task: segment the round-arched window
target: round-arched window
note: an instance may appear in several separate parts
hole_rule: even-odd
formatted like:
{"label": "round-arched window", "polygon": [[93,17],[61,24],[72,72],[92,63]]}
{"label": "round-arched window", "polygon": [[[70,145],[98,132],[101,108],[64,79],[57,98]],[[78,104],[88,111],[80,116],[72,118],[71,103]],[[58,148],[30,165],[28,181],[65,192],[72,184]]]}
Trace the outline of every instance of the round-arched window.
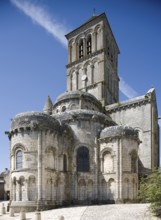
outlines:
{"label": "round-arched window", "polygon": [[81,146],[83,147],[79,147],[77,151],[77,171],[80,172],[89,172],[90,168],[89,157],[89,151],[87,147]]}
{"label": "round-arched window", "polygon": [[82,58],[84,54],[82,53],[84,53],[83,48],[83,39],[80,39],[79,44],[79,58],[81,59]]}
{"label": "round-arched window", "polygon": [[92,48],[92,46],[91,35],[88,35],[87,40],[87,55],[91,54]]}
{"label": "round-arched window", "polygon": [[23,166],[23,159],[22,150],[18,149],[20,150],[17,150],[16,155],[16,169],[21,169]]}
{"label": "round-arched window", "polygon": [[62,108],[62,112],[65,112],[66,110],[66,106],[63,106]]}

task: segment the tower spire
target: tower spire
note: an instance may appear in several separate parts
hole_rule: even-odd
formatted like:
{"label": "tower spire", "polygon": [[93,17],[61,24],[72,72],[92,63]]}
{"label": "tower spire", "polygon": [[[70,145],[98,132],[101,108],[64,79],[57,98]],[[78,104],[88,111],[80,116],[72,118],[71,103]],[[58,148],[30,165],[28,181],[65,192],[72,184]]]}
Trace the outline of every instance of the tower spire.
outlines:
{"label": "tower spire", "polygon": [[52,110],[53,106],[50,96],[49,95],[45,103],[43,110],[44,113],[51,115],[52,114]]}

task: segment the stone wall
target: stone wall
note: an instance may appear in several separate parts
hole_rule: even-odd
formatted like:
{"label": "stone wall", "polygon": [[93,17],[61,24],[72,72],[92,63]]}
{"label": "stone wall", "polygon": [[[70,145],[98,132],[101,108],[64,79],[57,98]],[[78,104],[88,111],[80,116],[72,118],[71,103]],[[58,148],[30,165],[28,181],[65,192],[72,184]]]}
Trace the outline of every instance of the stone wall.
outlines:
{"label": "stone wall", "polygon": [[130,126],[138,130],[139,136],[139,138],[141,142],[139,146],[139,152],[138,150],[139,160],[139,173],[141,174],[145,174],[150,172],[154,168],[159,166],[159,155],[158,126],[158,117],[155,96],[155,91],[152,91],[152,95],[151,93],[141,97],[139,97],[135,99],[114,104],[115,105],[110,105],[106,107],[107,111],[107,112],[111,117],[117,124],[122,125]]}

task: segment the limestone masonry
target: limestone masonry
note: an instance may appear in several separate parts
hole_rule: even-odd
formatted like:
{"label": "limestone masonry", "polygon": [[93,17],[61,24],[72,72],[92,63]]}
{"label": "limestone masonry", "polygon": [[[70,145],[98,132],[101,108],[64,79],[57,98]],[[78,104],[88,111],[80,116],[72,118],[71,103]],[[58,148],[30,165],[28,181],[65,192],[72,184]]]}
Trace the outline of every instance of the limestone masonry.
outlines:
{"label": "limestone masonry", "polygon": [[66,35],[68,42],[67,86],[67,92],[59,96],[55,104],[53,104],[49,96],[44,107],[43,112],[27,112],[16,115],[13,119],[11,125],[11,129],[8,135],[10,140],[11,182],[11,209],[18,211],[23,207],[26,211],[30,211],[38,209],[46,209],[73,204],[86,204],[117,203],[136,200],[138,191],[139,177],[146,175],[153,169],[159,165],[159,135],[157,110],[155,90],[152,88],[145,95],[127,101],[119,102],[119,91],[118,58],[119,50],[111,29],[105,14],[104,13],[98,16],[94,16],[75,30]]}

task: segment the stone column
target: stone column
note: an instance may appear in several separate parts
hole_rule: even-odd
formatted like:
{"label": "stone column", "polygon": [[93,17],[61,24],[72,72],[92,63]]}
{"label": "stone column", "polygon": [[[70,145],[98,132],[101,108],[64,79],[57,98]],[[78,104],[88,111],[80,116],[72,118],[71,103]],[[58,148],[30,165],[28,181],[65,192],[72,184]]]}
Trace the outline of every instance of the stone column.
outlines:
{"label": "stone column", "polygon": [[83,38],[83,56],[84,58],[87,54],[86,45],[86,40],[87,39]]}
{"label": "stone column", "polygon": [[77,41],[76,46],[76,60],[80,59],[79,58],[79,45]]}
{"label": "stone column", "polygon": [[57,204],[61,205],[60,204],[60,181],[61,180],[57,179],[57,184],[56,197]]}
{"label": "stone column", "polygon": [[94,84],[94,65],[92,65],[94,64],[90,65],[91,69],[91,84]]}
{"label": "stone column", "polygon": [[[86,88],[85,88],[87,85],[87,79],[84,79],[83,82],[83,87],[85,90],[86,92]],[[87,74],[87,68],[85,66],[83,69],[83,76]]]}
{"label": "stone column", "polygon": [[103,165],[104,161],[103,157],[100,158],[101,162],[101,172],[104,172],[104,168]]}
{"label": "stone column", "polygon": [[71,92],[73,88],[72,87],[72,74],[70,74],[69,78],[70,76],[70,90]]}
{"label": "stone column", "polygon": [[16,180],[16,201],[20,201],[21,193],[21,188],[20,181],[18,180]]}
{"label": "stone column", "polygon": [[116,156],[114,152],[112,155],[111,154],[113,164],[112,171],[113,172],[115,172],[114,169],[115,156]]}
{"label": "stone column", "polygon": [[53,182],[51,178],[50,181],[50,199],[51,201],[53,196],[52,193],[53,193],[52,190],[53,186],[52,188]]}
{"label": "stone column", "polygon": [[[55,202],[56,205],[56,201],[57,197],[56,199],[57,193],[57,182],[56,181],[52,184],[54,185],[53,192],[53,199]],[[54,177],[54,179],[55,179],[55,178]]]}
{"label": "stone column", "polygon": [[71,199],[74,200],[75,198],[75,187],[74,178],[74,174],[71,174],[71,184],[70,188],[71,192]]}
{"label": "stone column", "polygon": [[38,202],[37,207],[38,205],[37,209],[39,210],[39,204],[42,199],[42,132],[40,129],[38,132],[38,186],[37,184],[38,190]]}
{"label": "stone column", "polygon": [[95,30],[92,34],[92,53],[95,52],[97,47],[96,46],[96,41],[97,43],[96,36],[96,32]]}
{"label": "stone column", "polygon": [[14,201],[16,200],[16,181],[12,181],[11,183],[12,189],[11,194],[11,198],[10,199]]}
{"label": "stone column", "polygon": [[123,189],[122,184],[122,140],[120,137],[118,140],[118,148],[116,156],[117,165],[116,176],[116,202],[120,203],[121,201],[122,203],[122,193]]}
{"label": "stone column", "polygon": [[68,45],[68,63],[71,63],[72,61],[72,46],[70,45]]}
{"label": "stone column", "polygon": [[11,170],[14,170],[15,168],[14,164],[15,160],[15,157],[12,153],[11,158]]}
{"label": "stone column", "polygon": [[119,182],[120,188],[119,192],[120,190],[119,198],[121,202],[122,198],[123,188],[122,181],[122,174],[123,176],[122,167],[122,162],[123,164],[122,159],[122,155],[123,157],[122,152],[122,142],[120,138],[119,149],[120,147],[120,177]]}
{"label": "stone column", "polygon": [[95,169],[94,170],[94,177],[95,175],[94,180],[94,189],[95,187],[94,192],[93,198],[97,200],[98,198],[98,191],[99,193],[98,186],[99,188],[98,179],[99,179],[98,174],[99,176],[98,167],[98,158],[97,160],[98,156],[98,149],[96,146],[94,149],[95,154],[94,165]]}
{"label": "stone column", "polygon": [[101,27],[99,31],[100,33],[99,32],[100,37],[99,35],[100,41],[100,48],[98,49],[102,49],[103,47],[103,28]]}
{"label": "stone column", "polygon": [[[16,183],[15,182],[13,179],[14,178],[9,178],[11,179],[9,180],[10,184],[10,201],[15,200],[15,188],[14,188]],[[10,156],[10,162],[11,160],[10,165],[10,173],[13,169],[14,171],[14,156],[12,153]],[[11,140],[10,142],[10,150],[11,148]],[[11,173],[11,177],[12,177],[12,175]]]}
{"label": "stone column", "polygon": [[60,180],[59,185],[59,200],[60,204],[62,204],[63,196],[63,190],[64,192],[63,188],[63,184],[62,180]]}
{"label": "stone column", "polygon": [[67,91],[70,91],[71,87],[70,89],[70,69],[67,68]]}
{"label": "stone column", "polygon": [[81,110],[82,106],[82,97],[80,95],[79,103],[79,107]]}
{"label": "stone column", "polygon": [[26,187],[26,191],[25,200],[28,201],[29,201],[29,180],[26,179],[25,182]]}
{"label": "stone column", "polygon": [[118,145],[117,143],[118,147],[117,145],[116,159],[116,201],[119,200],[119,186],[120,188],[119,184],[119,180],[120,168],[119,170],[120,162],[120,139],[117,140]]}
{"label": "stone column", "polygon": [[77,46],[76,42],[73,42],[73,46],[72,50],[73,48],[72,53],[73,51],[72,56],[72,62],[77,60]]}
{"label": "stone column", "polygon": [[76,78],[76,90],[78,90],[78,77],[79,73],[77,69],[75,72]]}
{"label": "stone column", "polygon": [[74,175],[75,179],[74,177],[75,190],[75,199],[78,200],[78,178],[77,173],[76,171]]}

